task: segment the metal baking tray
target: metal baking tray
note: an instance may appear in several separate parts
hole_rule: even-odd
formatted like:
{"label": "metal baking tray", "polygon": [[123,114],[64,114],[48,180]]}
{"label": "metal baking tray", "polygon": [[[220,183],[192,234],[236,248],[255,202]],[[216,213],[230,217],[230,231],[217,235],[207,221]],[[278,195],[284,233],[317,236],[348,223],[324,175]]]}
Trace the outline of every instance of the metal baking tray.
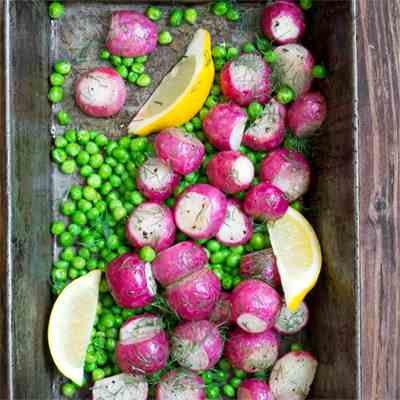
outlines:
{"label": "metal baking tray", "polygon": [[[101,130],[112,136],[121,134],[130,118],[184,51],[194,29],[187,25],[173,31],[175,38],[173,46],[156,50],[146,65],[154,80],[147,90],[130,88],[126,109],[113,119],[96,120],[86,117],[74,106],[71,94],[73,81],[80,72],[100,63],[96,55],[105,38],[110,12],[119,9],[143,10],[147,4],[142,2],[118,2],[82,1],[66,2],[66,14],[60,21],[49,21],[46,1],[7,0],[4,4],[5,25],[6,121],[6,175],[7,217],[6,253],[7,257],[5,280],[2,284],[6,294],[7,328],[6,348],[3,352],[7,374],[5,385],[1,385],[0,398],[33,400],[58,399],[60,378],[52,363],[47,349],[46,332],[48,316],[52,301],[49,289],[49,273],[55,252],[49,232],[49,225],[57,208],[57,201],[64,196],[71,179],[60,174],[50,163],[49,153],[53,137],[61,132],[51,119],[52,111],[47,99],[49,71],[54,60],[63,57],[73,60],[73,72],[67,79],[63,108],[71,113],[74,125]],[[353,126],[354,107],[353,100],[354,78],[352,65],[356,62],[353,47],[354,23],[351,0],[317,1],[312,11],[307,14],[308,32],[305,41],[319,61],[324,61],[329,68],[329,77],[320,87],[329,101],[329,115],[323,134],[316,139],[315,179],[310,197],[313,223],[321,240],[324,258],[322,275],[310,298],[312,316],[308,339],[320,362],[311,398],[337,400],[358,398],[359,363],[358,350],[358,287],[356,263],[355,159],[356,155]],[[241,23],[233,24],[208,13],[209,3],[200,4],[199,24],[211,31],[214,42],[225,42],[239,45],[247,40],[257,24],[256,11],[263,4],[242,2],[239,6],[243,16]],[[164,11],[180,2],[160,4]]]}

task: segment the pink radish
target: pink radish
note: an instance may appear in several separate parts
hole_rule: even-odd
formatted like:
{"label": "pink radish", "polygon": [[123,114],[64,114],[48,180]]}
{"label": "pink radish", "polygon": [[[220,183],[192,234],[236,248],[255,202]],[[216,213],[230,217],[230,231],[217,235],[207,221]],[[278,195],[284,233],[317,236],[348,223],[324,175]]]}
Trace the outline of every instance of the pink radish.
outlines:
{"label": "pink radish", "polygon": [[283,303],[281,309],[278,314],[274,327],[275,330],[282,335],[290,335],[295,334],[302,330],[307,324],[309,319],[309,310],[305,302],[302,302],[297,310],[293,313],[288,309],[285,303]]}
{"label": "pink radish", "polygon": [[193,239],[209,239],[217,233],[221,226],[225,217],[227,206],[227,201],[223,193],[213,186],[206,184],[196,184],[187,188],[179,197],[176,203],[174,212],[176,225],[180,230]]}
{"label": "pink radish", "polygon": [[297,351],[288,353],[278,360],[272,369],[269,381],[270,388],[275,400],[305,400],[307,397],[312,383],[314,379],[318,363],[312,354],[302,351]]}
{"label": "pink radish", "polygon": [[265,107],[261,115],[245,132],[243,139],[243,144],[248,147],[254,150],[271,150],[279,146],[283,142],[286,126],[285,120],[286,118],[286,108],[274,99],[272,99]]}
{"label": "pink radish", "polygon": [[243,135],[247,118],[247,113],[242,108],[235,104],[231,103],[227,103],[223,104],[218,104],[209,111],[203,121],[203,129],[211,144],[220,150],[239,150]]}
{"label": "pink radish", "polygon": [[246,190],[250,185],[254,177],[254,166],[248,157],[237,151],[223,151],[216,154],[208,163],[206,169],[207,175],[210,183],[226,193],[232,194]]}
{"label": "pink radish", "polygon": [[266,249],[255,252],[246,254],[241,257],[240,266],[240,272],[241,276],[248,278],[252,278],[261,280],[265,282],[271,286],[275,288],[279,287],[281,283],[276,260],[271,248]]}
{"label": "pink radish", "polygon": [[238,389],[237,394],[237,400],[274,400],[268,384],[259,379],[251,378],[249,379],[245,379],[241,384]]}
{"label": "pink radish", "polygon": [[170,285],[192,273],[204,268],[207,265],[208,259],[206,252],[201,246],[189,241],[183,241],[158,253],[152,264],[152,268],[155,279],[164,287]]}
{"label": "pink radish", "polygon": [[184,369],[180,369],[171,371],[162,377],[156,388],[156,400],[206,400],[205,387],[202,379],[194,372]]}
{"label": "pink radish", "polygon": [[78,80],[75,85],[75,100],[80,109],[89,116],[100,118],[110,117],[116,114],[123,108],[126,99],[127,93],[124,81],[120,75],[113,69],[109,67],[98,67],[83,74]]}
{"label": "pink radish", "polygon": [[191,321],[182,323],[177,326],[172,334],[172,347],[171,352],[172,358],[178,362],[183,367],[196,371],[202,371],[214,367],[222,355],[223,347],[223,341],[219,332],[216,326],[210,322],[205,320]]}
{"label": "pink radish", "polygon": [[321,127],[327,116],[327,106],[325,98],[318,92],[310,92],[299,97],[290,107],[288,113],[288,125],[295,136],[302,137],[311,136]]}
{"label": "pink radish", "polygon": [[273,185],[282,191],[289,202],[293,202],[307,192],[310,184],[310,178],[311,172],[310,165],[300,152],[281,148],[272,152],[260,163],[260,179]]}
{"label": "pink radish", "polygon": [[163,327],[161,319],[155,315],[149,314],[143,314],[128,319],[122,326],[119,333],[119,341],[116,347],[115,355],[118,367],[125,373],[137,373],[141,374],[148,373],[153,373],[161,369],[165,366],[169,353],[169,348],[168,339]]}
{"label": "pink radish", "polygon": [[246,106],[253,101],[264,103],[268,101],[271,91],[271,69],[261,56],[255,53],[241,54],[237,59],[231,61],[225,64],[221,72],[221,88],[224,96],[242,106]]}
{"label": "pink radish", "polygon": [[112,295],[117,304],[126,308],[139,308],[150,304],[153,300],[157,290],[156,284],[151,271],[151,265],[142,261],[135,253],[126,253],[113,260],[108,266],[106,272],[107,281]]}
{"label": "pink radish", "polygon": [[143,400],[147,400],[148,396],[148,383],[143,375],[136,375],[121,373],[96,381],[94,384],[92,390],[92,400],[128,399]]}
{"label": "pink radish", "polygon": [[216,235],[218,241],[227,246],[235,246],[247,243],[250,239],[253,232],[252,221],[241,209],[240,203],[233,199],[228,199],[228,205],[224,221]]}
{"label": "pink radish", "polygon": [[232,306],[231,301],[231,293],[227,292],[221,292],[220,296],[215,305],[209,316],[209,320],[217,325],[228,324],[232,322],[231,317],[231,310]]}
{"label": "pink radish", "polygon": [[298,5],[284,1],[276,1],[275,3],[267,5],[264,9],[261,22],[261,27],[266,37],[276,44],[287,44],[296,42],[303,35],[305,28],[305,20],[303,12]]}
{"label": "pink radish", "polygon": [[221,289],[220,282],[214,273],[206,268],[191,274],[179,281],[167,287],[166,296],[168,302],[170,306],[182,319],[190,321],[195,320],[207,319],[210,313],[214,307],[220,295]]}
{"label": "pink radish", "polygon": [[201,141],[192,135],[179,128],[169,128],[163,130],[158,134],[156,135],[154,144],[156,155],[169,163],[174,171],[182,175],[185,175],[195,171],[199,168],[204,157],[205,151],[204,146]]}
{"label": "pink radish", "polygon": [[133,11],[117,11],[112,13],[111,23],[106,42],[106,47],[112,54],[127,57],[134,57],[144,55],[153,52],[157,45],[157,26],[145,16]]}
{"label": "pink radish", "polygon": [[278,46],[274,51],[278,58],[276,64],[277,73],[279,74],[281,85],[287,85],[293,89],[297,97],[306,93],[310,90],[313,78],[312,71],[315,62],[311,53],[304,47],[298,44],[288,44],[286,45]]}
{"label": "pink radish", "polygon": [[242,282],[233,289],[231,301],[232,303],[232,318],[237,324],[241,328],[247,332],[252,333],[258,333],[266,331],[273,326],[281,307],[281,300],[279,294],[271,287],[267,284],[261,281],[253,279],[249,279]]}
{"label": "pink radish", "polygon": [[277,360],[279,343],[278,336],[272,330],[268,330],[261,333],[249,333],[237,328],[229,334],[229,335],[225,345],[225,354],[233,367],[241,369],[248,373],[252,373],[265,370],[272,366],[275,362]]}
{"label": "pink radish", "polygon": [[243,208],[246,214],[269,221],[276,220],[285,214],[288,208],[288,202],[282,191],[269,183],[259,183],[251,188],[247,193],[244,200]]}
{"label": "pink radish", "polygon": [[126,233],[128,241],[132,244],[133,247],[139,248],[148,245],[152,247],[157,251],[160,251],[172,245],[175,239],[175,232],[176,230],[172,212],[169,208],[156,202],[146,202],[138,206],[129,217],[126,227]]}
{"label": "pink radish", "polygon": [[156,201],[162,201],[170,196],[178,185],[180,178],[178,174],[174,172],[166,162],[158,158],[148,158],[139,169],[136,181],[137,186],[139,189],[148,199]]}

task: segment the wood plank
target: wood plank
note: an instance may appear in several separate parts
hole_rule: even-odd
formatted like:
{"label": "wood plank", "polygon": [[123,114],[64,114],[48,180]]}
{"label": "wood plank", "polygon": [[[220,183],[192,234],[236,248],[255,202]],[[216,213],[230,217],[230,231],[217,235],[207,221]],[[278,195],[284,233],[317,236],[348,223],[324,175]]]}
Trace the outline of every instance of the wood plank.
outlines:
{"label": "wood plank", "polygon": [[396,0],[375,1],[358,0],[358,65],[359,71],[358,86],[359,108],[359,190],[360,224],[359,228],[361,280],[361,375],[362,397],[366,400],[394,400],[400,398],[400,272],[399,266],[400,252],[400,237],[399,216],[400,198],[399,171],[400,115],[399,111],[400,99],[400,52],[400,28],[398,21],[400,14],[400,3]]}

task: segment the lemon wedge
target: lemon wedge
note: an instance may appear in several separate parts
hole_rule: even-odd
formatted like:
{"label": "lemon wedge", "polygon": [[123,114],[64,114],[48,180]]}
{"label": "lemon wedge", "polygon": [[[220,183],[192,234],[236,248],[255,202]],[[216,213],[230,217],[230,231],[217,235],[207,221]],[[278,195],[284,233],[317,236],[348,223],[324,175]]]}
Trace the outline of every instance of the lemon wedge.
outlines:
{"label": "lemon wedge", "polygon": [[321,248],[318,239],[314,230],[310,224],[301,213],[290,207],[285,215],[281,218],[268,225],[272,248],[277,260],[277,264],[280,275],[286,303],[290,311],[296,311],[308,292],[315,286],[321,270],[322,262]]}
{"label": "lemon wedge", "polygon": [[174,127],[185,123],[191,119],[202,107],[210,91],[213,81],[215,72],[211,54],[211,37],[209,31],[202,29],[198,29],[188,47],[184,56],[175,66],[163,79],[158,87],[131,122],[128,127],[128,133],[143,136],[170,127]]}
{"label": "lemon wedge", "polygon": [[50,316],[48,328],[48,342],[51,354],[55,364],[61,373],[78,385],[82,385],[84,380],[84,362],[87,349],[90,339],[96,315],[96,309],[98,300],[99,286],[101,275],[101,271],[95,270],[73,281],[61,292],[53,306]]}

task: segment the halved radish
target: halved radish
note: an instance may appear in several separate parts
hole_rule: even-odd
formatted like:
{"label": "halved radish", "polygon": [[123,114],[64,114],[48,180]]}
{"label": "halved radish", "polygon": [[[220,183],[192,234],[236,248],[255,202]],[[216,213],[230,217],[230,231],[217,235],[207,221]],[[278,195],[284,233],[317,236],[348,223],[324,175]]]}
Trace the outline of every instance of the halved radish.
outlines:
{"label": "halved radish", "polygon": [[287,307],[285,303],[283,303],[281,309],[278,314],[277,318],[275,322],[274,329],[278,332],[283,335],[291,335],[296,333],[303,329],[307,325],[309,318],[309,311],[308,307],[304,301],[303,301],[295,312],[292,313]]}

